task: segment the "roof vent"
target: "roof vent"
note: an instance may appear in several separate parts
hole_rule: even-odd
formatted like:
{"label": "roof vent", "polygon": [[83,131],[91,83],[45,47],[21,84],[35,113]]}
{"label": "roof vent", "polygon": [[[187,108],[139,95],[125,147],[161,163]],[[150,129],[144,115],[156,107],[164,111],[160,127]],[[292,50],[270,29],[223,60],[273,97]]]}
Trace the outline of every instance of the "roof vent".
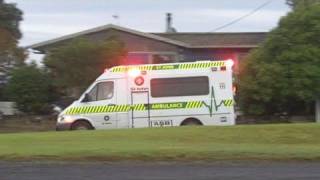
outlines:
{"label": "roof vent", "polygon": [[166,21],[166,33],[176,33],[177,32],[175,28],[172,27],[172,14],[171,13],[167,13],[166,16],[167,16]]}

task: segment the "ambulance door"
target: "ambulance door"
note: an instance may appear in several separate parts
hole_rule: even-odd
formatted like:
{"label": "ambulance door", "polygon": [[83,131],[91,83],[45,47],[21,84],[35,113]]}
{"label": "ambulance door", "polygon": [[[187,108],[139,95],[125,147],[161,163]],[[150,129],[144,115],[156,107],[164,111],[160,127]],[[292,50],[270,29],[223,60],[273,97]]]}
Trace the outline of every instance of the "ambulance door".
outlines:
{"label": "ambulance door", "polygon": [[131,91],[131,104],[133,108],[131,112],[132,122],[132,127],[135,128],[150,127],[150,111],[148,107],[149,107],[149,91]]}
{"label": "ambulance door", "polygon": [[115,92],[116,85],[115,80],[108,80],[106,81],[102,81],[95,84],[88,93],[86,93],[85,97],[82,101],[82,104],[85,110],[87,111],[82,115],[92,121],[94,127],[97,129],[104,129],[115,128],[117,127],[116,122],[117,124],[117,113],[112,110],[116,108],[111,108],[115,106],[116,106],[117,101],[116,90]]}
{"label": "ambulance door", "polygon": [[[116,85],[117,99],[117,104],[120,105],[130,105],[129,100],[128,101],[130,93],[128,91],[128,83],[126,79],[117,79],[116,81],[117,87]],[[129,113],[131,113],[130,109],[123,111],[119,111],[117,114],[117,128],[130,128],[130,120]]]}
{"label": "ambulance door", "polygon": [[215,101],[216,111],[213,111],[215,119],[215,123],[229,125],[234,124],[234,113],[232,103],[233,99],[232,84],[232,76],[231,72],[225,70],[221,70],[213,73],[214,77],[212,81],[211,80],[213,89],[211,90],[214,92],[211,92]]}

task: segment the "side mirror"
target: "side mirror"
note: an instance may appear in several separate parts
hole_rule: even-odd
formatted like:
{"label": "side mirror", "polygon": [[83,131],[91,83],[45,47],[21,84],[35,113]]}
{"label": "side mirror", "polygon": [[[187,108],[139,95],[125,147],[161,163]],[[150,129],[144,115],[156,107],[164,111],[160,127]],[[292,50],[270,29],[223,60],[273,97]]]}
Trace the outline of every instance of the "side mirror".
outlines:
{"label": "side mirror", "polygon": [[88,93],[87,92],[84,96],[83,100],[81,101],[84,102],[89,102],[91,98],[90,97]]}

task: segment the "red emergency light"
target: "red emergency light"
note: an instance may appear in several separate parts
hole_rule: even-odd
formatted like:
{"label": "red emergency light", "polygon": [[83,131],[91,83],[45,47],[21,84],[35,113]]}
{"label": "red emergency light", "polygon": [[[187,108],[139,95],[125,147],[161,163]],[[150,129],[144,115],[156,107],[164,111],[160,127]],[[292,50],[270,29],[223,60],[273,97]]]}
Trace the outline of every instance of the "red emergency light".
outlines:
{"label": "red emergency light", "polygon": [[129,76],[134,77],[141,75],[141,71],[137,68],[133,68],[129,70],[128,73]]}

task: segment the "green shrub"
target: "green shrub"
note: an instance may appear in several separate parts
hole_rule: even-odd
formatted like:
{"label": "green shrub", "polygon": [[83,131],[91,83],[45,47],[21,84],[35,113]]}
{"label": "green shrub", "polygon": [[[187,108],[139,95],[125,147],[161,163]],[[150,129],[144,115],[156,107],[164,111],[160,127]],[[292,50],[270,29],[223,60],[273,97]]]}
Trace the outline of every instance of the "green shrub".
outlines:
{"label": "green shrub", "polygon": [[29,66],[24,66],[14,70],[11,75],[11,78],[7,84],[5,92],[9,99],[9,100],[13,101],[17,103],[17,107],[20,111],[31,114],[39,114],[48,113],[50,110],[50,103],[53,99],[53,93],[51,84],[51,80],[47,73],[43,70],[38,68],[34,65],[27,65]]}

